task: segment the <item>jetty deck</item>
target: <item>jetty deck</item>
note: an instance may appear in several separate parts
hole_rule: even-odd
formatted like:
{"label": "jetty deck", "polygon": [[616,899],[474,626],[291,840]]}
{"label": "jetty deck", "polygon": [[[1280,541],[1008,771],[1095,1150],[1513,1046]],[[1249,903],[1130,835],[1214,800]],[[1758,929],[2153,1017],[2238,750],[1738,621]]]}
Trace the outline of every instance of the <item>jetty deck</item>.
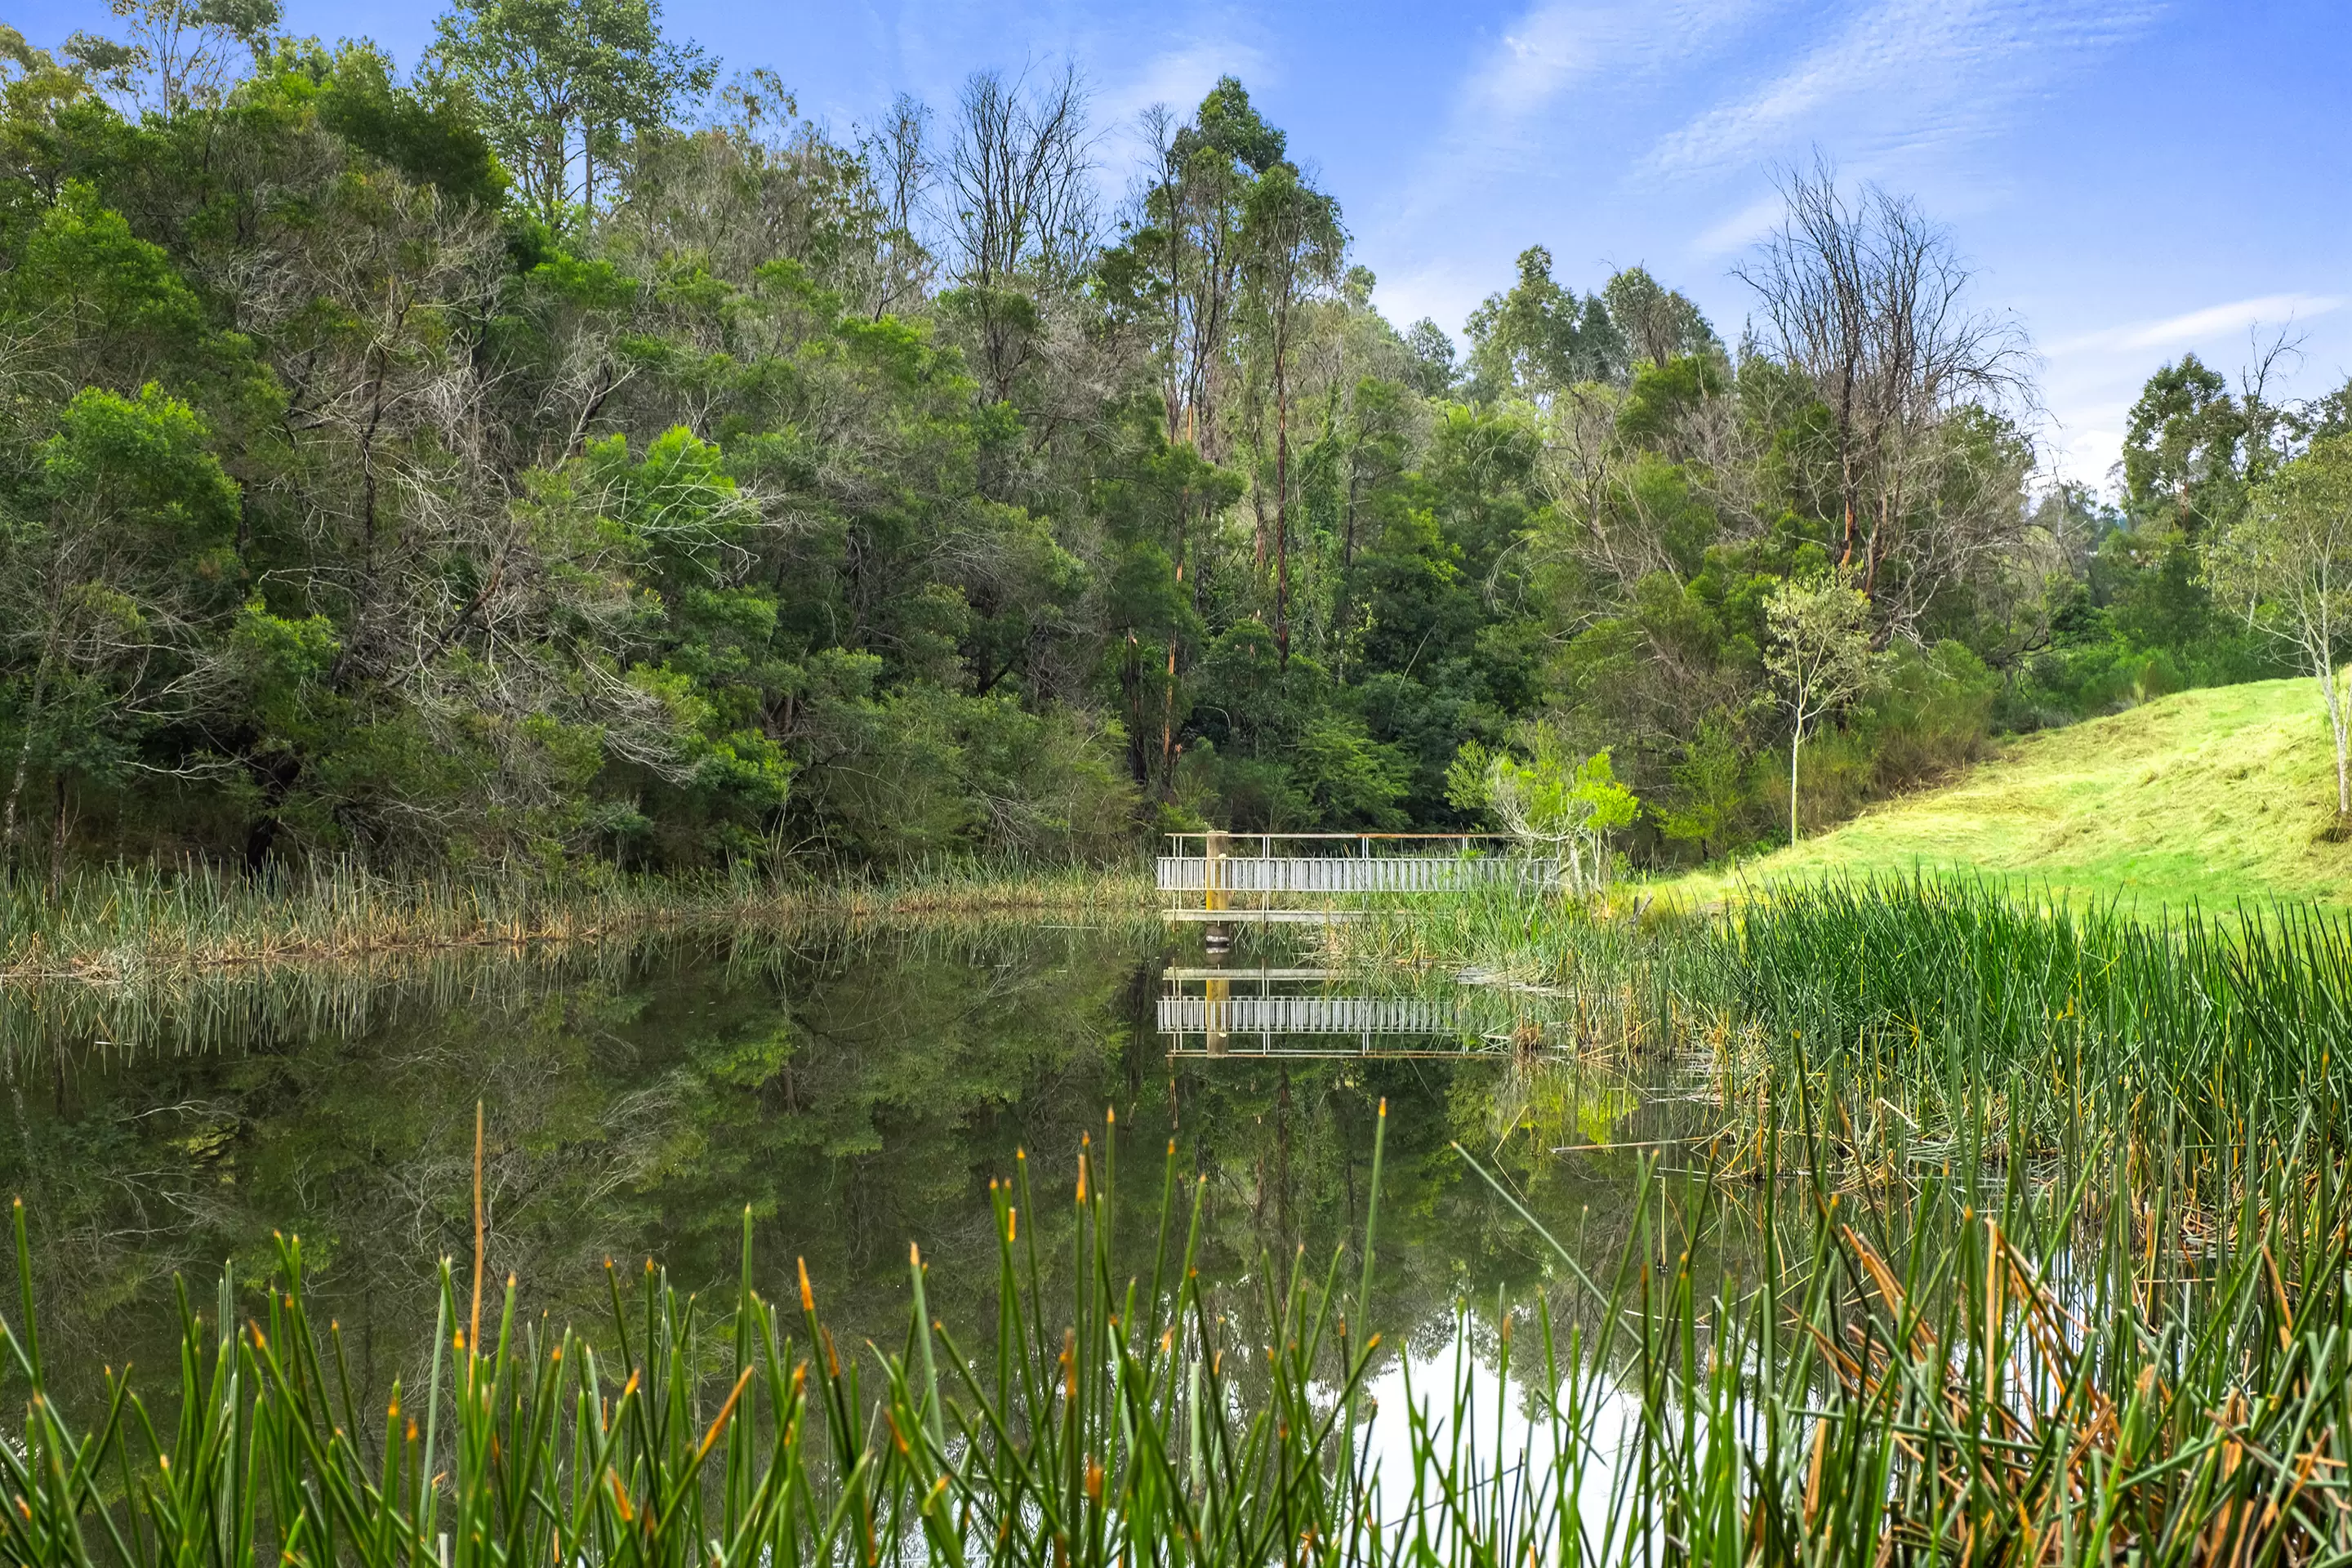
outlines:
{"label": "jetty deck", "polygon": [[1167,921],[1183,922],[1236,923],[1330,921],[1351,914],[1350,902],[1370,897],[1460,893],[1492,887],[1533,887],[1556,885],[1560,871],[1557,860],[1518,853],[1515,841],[1501,836],[1469,834],[1242,834],[1213,832],[1169,835],[1169,849],[1156,860],[1156,882]]}

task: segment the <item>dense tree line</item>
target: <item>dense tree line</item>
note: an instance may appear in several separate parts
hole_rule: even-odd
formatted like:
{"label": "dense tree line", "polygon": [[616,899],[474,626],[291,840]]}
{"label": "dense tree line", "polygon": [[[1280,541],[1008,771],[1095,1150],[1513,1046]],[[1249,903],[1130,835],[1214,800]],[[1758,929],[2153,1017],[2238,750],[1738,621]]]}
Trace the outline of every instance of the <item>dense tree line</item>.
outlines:
{"label": "dense tree line", "polygon": [[[2305,409],[2187,359],[2158,373],[2134,412],[2119,508],[2034,482],[2031,358],[2008,321],[1977,308],[1951,241],[1906,200],[1793,173],[1787,224],[1743,270],[1757,307],[1738,343],[1638,267],[1580,294],[1538,247],[1466,323],[1467,355],[1435,323],[1391,324],[1349,252],[1344,213],[1235,80],[1146,123],[1151,153],[1118,198],[1076,76],[976,74],[952,107],[902,100],[847,139],[809,122],[769,72],[732,79],[638,0],[466,0],[407,74],[373,47],[282,37],[270,0],[124,0],[122,37],[78,35],[55,53],[0,34],[0,833],[10,865],[54,869],[73,855],[363,856],[378,863],[886,863],[943,851],[1111,854],[1160,826],[1360,829],[1465,826],[1487,808],[1463,759],[1608,756],[1642,804],[1617,847],[1654,864],[1736,851],[1822,817],[1966,760],[1993,731],[2053,723],[2181,686],[2274,672],[2276,653],[2209,592],[2200,550],[2281,464],[2343,422],[2342,397]],[[1776,693],[1773,597],[1807,583],[1861,595],[1871,677],[1812,728]]]}

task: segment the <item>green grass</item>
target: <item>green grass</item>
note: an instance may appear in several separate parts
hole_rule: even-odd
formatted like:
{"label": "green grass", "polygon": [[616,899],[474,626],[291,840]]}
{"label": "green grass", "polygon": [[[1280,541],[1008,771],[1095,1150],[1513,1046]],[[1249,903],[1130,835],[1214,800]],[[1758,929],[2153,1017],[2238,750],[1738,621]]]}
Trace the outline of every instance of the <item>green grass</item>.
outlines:
{"label": "green grass", "polygon": [[1949,784],[1881,805],[1840,827],[1727,872],[1709,870],[1664,885],[1678,895],[1713,903],[1748,885],[1832,871],[1861,874],[1958,869],[2025,878],[2063,894],[2118,897],[2130,902],[2226,906],[2245,899],[2352,900],[2352,845],[2320,841],[2334,815],[2333,753],[2324,711],[2309,681],[2276,680],[2175,694],[2116,715],[2006,742],[2000,754]]}

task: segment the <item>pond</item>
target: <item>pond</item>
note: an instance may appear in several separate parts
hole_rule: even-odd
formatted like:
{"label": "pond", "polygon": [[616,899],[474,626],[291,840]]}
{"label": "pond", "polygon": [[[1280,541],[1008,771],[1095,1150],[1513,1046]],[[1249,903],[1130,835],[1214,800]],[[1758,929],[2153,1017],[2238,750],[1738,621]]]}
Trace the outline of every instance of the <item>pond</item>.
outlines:
{"label": "pond", "polygon": [[1018,922],[723,933],[513,954],[454,953],[373,972],[287,970],[124,988],[15,991],[0,1000],[9,1113],[0,1165],[26,1206],[50,1385],[71,1399],[95,1396],[99,1367],[134,1363],[151,1396],[176,1362],[175,1275],[207,1306],[226,1265],[249,1300],[275,1266],[274,1234],[299,1235],[318,1300],[341,1322],[362,1404],[422,1370],[441,1259],[470,1268],[475,1114],[482,1107],[489,1279],[516,1278],[520,1309],[594,1331],[608,1319],[607,1259],[627,1288],[648,1259],[726,1310],[750,1214],[757,1287],[788,1301],[801,1259],[842,1345],[904,1342],[909,1242],[929,1261],[931,1311],[977,1343],[993,1324],[997,1279],[990,1184],[1024,1174],[1047,1273],[1061,1258],[1081,1144],[1107,1153],[1125,1254],[1148,1273],[1167,1170],[1202,1196],[1203,1277],[1244,1288],[1265,1268],[1324,1269],[1362,1230],[1379,1103],[1390,1111],[1372,1320],[1391,1344],[1432,1355],[1452,1342],[1457,1307],[1525,1299],[1555,1268],[1547,1246],[1451,1148],[1457,1140],[1514,1184],[1549,1229],[1608,1257],[1630,1223],[1636,1143],[1671,1130],[1671,1105],[1646,1101],[1622,1063],[1562,1037],[1563,998],[1433,980],[1373,996],[1317,971],[1307,937],[1261,932],[1213,959],[1193,931]]}

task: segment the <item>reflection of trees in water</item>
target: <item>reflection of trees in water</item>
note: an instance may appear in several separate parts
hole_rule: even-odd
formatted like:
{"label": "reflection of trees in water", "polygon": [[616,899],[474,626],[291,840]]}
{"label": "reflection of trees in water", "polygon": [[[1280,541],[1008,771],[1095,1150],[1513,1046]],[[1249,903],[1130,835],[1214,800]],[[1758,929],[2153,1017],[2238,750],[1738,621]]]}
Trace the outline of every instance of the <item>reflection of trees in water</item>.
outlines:
{"label": "reflection of trees in water", "polygon": [[1227,1311],[1246,1330],[1263,1317],[1260,1258],[1321,1274],[1360,1234],[1377,1102],[1391,1105],[1374,1321],[1390,1331],[1445,1321],[1456,1299],[1537,1288],[1549,1267],[1534,1240],[1450,1154],[1452,1138],[1495,1160],[1547,1215],[1622,1206],[1624,1162],[1549,1158],[1544,1129],[1622,1116],[1585,1089],[1562,1089],[1508,1061],[1170,1061],[1151,1028],[1163,939],[1156,927],[1101,932],[983,926],[889,932],[812,930],[497,959],[473,953],[383,973],[257,973],[181,991],[8,997],[0,1016],[13,1121],[0,1164],[34,1215],[47,1338],[63,1366],[170,1362],[170,1273],[185,1271],[197,1293],[223,1258],[257,1285],[274,1228],[299,1231],[320,1267],[320,1300],[345,1323],[362,1397],[376,1397],[423,1353],[436,1258],[468,1253],[473,1106],[488,1105],[491,1277],[520,1276],[525,1306],[596,1331],[604,1298],[603,1262],[659,1258],[681,1284],[731,1296],[742,1212],[751,1210],[766,1291],[788,1299],[795,1258],[804,1257],[842,1344],[903,1337],[906,1242],[919,1241],[931,1265],[931,1310],[983,1342],[995,1310],[995,1255],[986,1188],[1025,1152],[1048,1301],[1069,1256],[1074,1160],[1082,1136],[1104,1145],[1114,1110],[1117,1221],[1129,1267],[1148,1277],[1170,1139],[1180,1173],[1179,1245],[1192,1177],[1204,1178],[1202,1274],[1234,1285]]}

